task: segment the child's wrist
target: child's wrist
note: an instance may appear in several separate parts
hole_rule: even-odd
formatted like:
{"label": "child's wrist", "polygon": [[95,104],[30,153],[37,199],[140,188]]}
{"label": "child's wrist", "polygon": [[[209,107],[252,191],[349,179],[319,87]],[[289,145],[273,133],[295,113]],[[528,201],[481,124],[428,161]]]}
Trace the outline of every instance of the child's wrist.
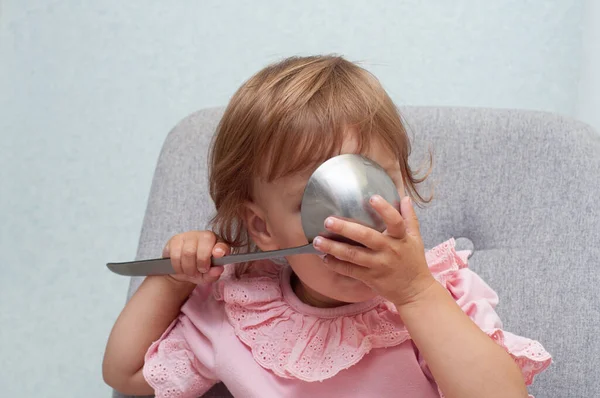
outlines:
{"label": "child's wrist", "polygon": [[423,306],[427,306],[440,300],[440,294],[446,294],[448,293],[445,288],[432,277],[431,279],[421,282],[421,287],[412,295],[407,298],[403,298],[402,300],[396,300],[393,302],[401,318],[403,313],[407,313],[418,312]]}

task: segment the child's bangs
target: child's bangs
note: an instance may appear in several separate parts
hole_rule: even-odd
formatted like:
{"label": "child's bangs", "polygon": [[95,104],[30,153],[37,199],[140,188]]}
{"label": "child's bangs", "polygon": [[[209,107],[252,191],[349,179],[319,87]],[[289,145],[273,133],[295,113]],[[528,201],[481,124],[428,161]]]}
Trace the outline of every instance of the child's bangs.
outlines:
{"label": "child's bangs", "polygon": [[307,129],[292,131],[288,130],[283,134],[279,134],[283,139],[273,140],[268,151],[268,157],[264,161],[263,166],[268,172],[265,176],[268,182],[297,173],[307,173],[313,170],[326,160],[334,156],[340,152],[345,136],[345,130],[339,125],[331,128]]}
{"label": "child's bangs", "polygon": [[274,140],[270,140],[266,158],[264,158],[261,167],[263,177],[269,182],[296,173],[309,173],[313,171],[321,164],[330,158],[340,154],[345,140],[352,136],[356,141],[356,153],[366,155],[373,142],[379,142],[392,151],[396,156],[399,152],[397,148],[397,141],[387,132],[374,126],[372,120],[355,123],[332,123],[322,126],[310,126],[305,125],[297,129],[288,129],[282,134],[274,134]]}
{"label": "child's bangs", "polygon": [[322,163],[328,159],[339,154],[346,139],[351,138],[356,141],[355,153],[365,154],[375,142],[390,150],[399,160],[403,151],[403,128],[393,103],[376,79],[367,72],[354,66],[336,62],[329,67],[294,83],[286,81],[285,86],[279,88],[278,100],[269,103],[261,117],[261,132],[254,149],[256,163],[254,169],[268,182],[300,172],[311,172]]}

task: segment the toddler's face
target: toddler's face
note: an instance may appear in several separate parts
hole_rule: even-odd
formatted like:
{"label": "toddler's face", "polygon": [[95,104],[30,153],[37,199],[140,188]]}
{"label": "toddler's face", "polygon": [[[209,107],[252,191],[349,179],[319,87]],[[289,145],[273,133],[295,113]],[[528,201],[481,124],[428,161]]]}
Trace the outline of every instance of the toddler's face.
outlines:
{"label": "toddler's face", "polygon": [[[264,214],[267,229],[272,241],[268,249],[281,249],[304,245],[308,243],[302,228],[300,209],[303,192],[311,172],[278,179],[271,183],[257,182],[255,186],[255,204],[259,206]],[[317,254],[291,256],[287,259],[293,270],[300,280],[305,290],[325,304],[334,305],[340,302],[347,303],[361,302],[372,298],[376,295],[370,288],[359,281],[336,273],[328,269]],[[396,158],[381,145],[372,145],[370,151],[364,155],[383,167],[396,184],[401,197],[405,196],[402,180],[400,167]],[[344,143],[339,154],[352,154],[357,153],[356,141],[349,137]]]}

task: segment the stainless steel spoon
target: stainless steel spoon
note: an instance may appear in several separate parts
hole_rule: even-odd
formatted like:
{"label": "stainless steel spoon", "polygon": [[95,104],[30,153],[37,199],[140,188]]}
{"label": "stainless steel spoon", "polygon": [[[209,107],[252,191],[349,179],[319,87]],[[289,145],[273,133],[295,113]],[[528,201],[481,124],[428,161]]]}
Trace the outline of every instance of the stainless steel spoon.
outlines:
{"label": "stainless steel spoon", "polygon": [[[324,229],[325,219],[330,216],[351,220],[381,232],[385,230],[386,225],[369,204],[369,200],[373,195],[377,194],[399,209],[400,198],[396,186],[382,167],[364,156],[352,154],[344,154],[329,159],[319,166],[310,177],[305,188],[301,204],[301,214],[302,228],[309,244],[292,248],[271,251],[237,254],[210,259],[213,266],[284,257],[301,254],[314,254],[319,253],[312,244],[315,237],[321,236],[340,241],[354,243],[343,237],[331,233]],[[121,275],[132,276],[162,275],[175,273],[169,258],[106,264],[111,271]]]}

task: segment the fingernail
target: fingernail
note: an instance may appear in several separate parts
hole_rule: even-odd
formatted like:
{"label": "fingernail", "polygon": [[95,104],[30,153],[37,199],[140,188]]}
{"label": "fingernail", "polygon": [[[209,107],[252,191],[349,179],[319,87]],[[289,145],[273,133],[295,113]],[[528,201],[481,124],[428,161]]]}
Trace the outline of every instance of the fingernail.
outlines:
{"label": "fingernail", "polygon": [[317,247],[321,245],[323,241],[322,242],[322,238],[318,237],[316,237],[313,242],[314,246],[316,246]]}
{"label": "fingernail", "polygon": [[376,203],[380,201],[381,197],[378,195],[373,195],[370,199],[371,203]]}
{"label": "fingernail", "polygon": [[325,222],[325,227],[328,228],[329,228],[333,227],[334,223],[334,220],[331,218],[327,218]]}
{"label": "fingernail", "polygon": [[219,248],[217,248],[214,250],[215,254],[219,255],[223,255],[224,253],[223,249]]}

